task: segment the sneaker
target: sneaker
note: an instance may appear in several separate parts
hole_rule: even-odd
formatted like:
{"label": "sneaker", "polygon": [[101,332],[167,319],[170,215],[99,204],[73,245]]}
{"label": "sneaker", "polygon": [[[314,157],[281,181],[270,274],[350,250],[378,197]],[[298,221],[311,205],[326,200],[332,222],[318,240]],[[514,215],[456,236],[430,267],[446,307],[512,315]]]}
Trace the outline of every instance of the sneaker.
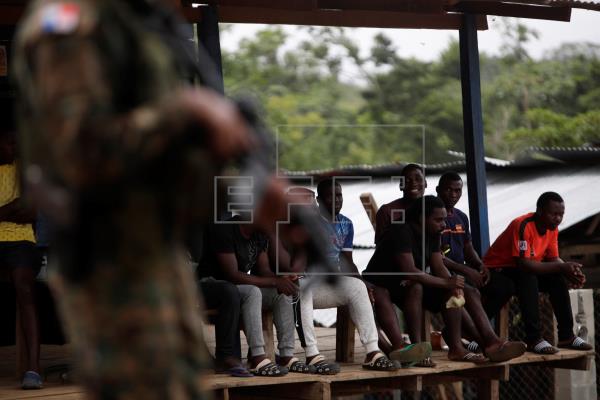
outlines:
{"label": "sneaker", "polygon": [[42,387],[42,381],[41,377],[37,372],[33,371],[27,371],[24,375],[22,383],[22,389],[27,389],[25,390],[34,389],[41,389]]}

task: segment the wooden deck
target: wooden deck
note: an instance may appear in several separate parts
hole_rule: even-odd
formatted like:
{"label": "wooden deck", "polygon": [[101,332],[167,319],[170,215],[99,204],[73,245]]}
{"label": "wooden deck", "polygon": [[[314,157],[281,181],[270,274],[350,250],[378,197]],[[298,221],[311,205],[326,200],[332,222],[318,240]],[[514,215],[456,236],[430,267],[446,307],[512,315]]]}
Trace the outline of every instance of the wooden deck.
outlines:
{"label": "wooden deck", "polygon": [[[445,353],[435,351],[434,358],[437,364],[436,368],[410,368],[391,373],[367,371],[362,369],[360,363],[364,357],[364,352],[357,337],[355,344],[357,363],[342,364],[342,371],[339,375],[327,376],[292,374],[278,378],[235,378],[222,375],[207,375],[202,378],[207,387],[214,391],[220,399],[252,398],[303,399],[329,399],[333,397],[398,389],[419,391],[426,386],[431,386],[468,379],[477,379],[480,383],[480,398],[497,398],[498,381],[509,379],[510,365],[543,363],[547,366],[584,370],[590,367],[594,352],[580,352],[563,350],[558,355],[544,356],[527,353],[523,356],[508,363],[479,366],[469,363],[447,361]],[[56,373],[46,377],[44,389],[37,391],[24,391],[19,388],[19,381],[14,378],[15,347],[2,347],[0,351],[0,400],[16,399],[65,400],[84,400],[85,396],[80,386],[72,384],[62,384]],[[42,346],[42,368],[70,362],[69,345],[65,346]],[[330,359],[335,359],[335,329],[316,328],[321,352]],[[209,328],[207,334],[210,349],[214,347],[214,332]],[[247,348],[242,337],[242,353],[246,354]],[[303,358],[300,346],[296,345],[296,353]]]}

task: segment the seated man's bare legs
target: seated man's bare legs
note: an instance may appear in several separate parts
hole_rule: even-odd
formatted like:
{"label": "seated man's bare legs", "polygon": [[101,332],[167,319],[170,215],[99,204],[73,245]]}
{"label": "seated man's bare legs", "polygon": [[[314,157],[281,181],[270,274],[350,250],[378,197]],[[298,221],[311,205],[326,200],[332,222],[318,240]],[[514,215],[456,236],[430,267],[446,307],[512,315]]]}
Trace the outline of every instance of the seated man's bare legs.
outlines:
{"label": "seated man's bare legs", "polygon": [[388,343],[382,343],[381,337],[379,340],[379,347],[388,353],[393,350],[401,348],[405,345],[394,305],[391,300],[389,292],[387,289],[373,285],[371,285],[375,302],[374,305],[376,318],[381,328],[391,343],[391,348],[384,348],[386,347],[390,347]]}
{"label": "seated man's bare legs", "polygon": [[498,337],[494,331],[481,303],[481,298],[478,290],[474,288],[466,286],[464,289],[464,293],[466,301],[465,307],[476,328],[480,338],[480,342],[483,346],[485,354],[493,361],[504,361],[521,355],[525,350],[525,344],[520,342],[508,342]]}
{"label": "seated man's bare legs", "polygon": [[466,333],[479,343],[483,345],[486,350],[489,348],[495,348],[501,345],[503,342],[495,333],[481,303],[481,297],[477,289],[469,287],[464,287],[464,293],[466,302],[465,309],[468,313],[466,324],[470,328]]}
{"label": "seated man's bare legs", "polygon": [[35,299],[35,284],[36,272],[33,268],[27,267],[17,267],[12,269],[12,279],[16,293],[17,306],[19,310],[21,324],[24,332],[28,354],[27,365],[27,370],[39,373],[40,371],[39,359],[40,355],[40,335],[38,314]]}
{"label": "seated man's bare legs", "polygon": [[422,339],[423,309],[423,286],[419,283],[410,280],[407,285],[402,288],[403,294],[403,298],[401,304],[398,304],[404,314],[408,334],[412,343],[420,343]]}
{"label": "seated man's bare legs", "polygon": [[444,331],[444,339],[449,348],[448,357],[451,360],[463,360],[468,353],[464,348],[461,341],[461,334],[462,312],[462,308],[446,308],[444,303],[441,313],[445,324]]}

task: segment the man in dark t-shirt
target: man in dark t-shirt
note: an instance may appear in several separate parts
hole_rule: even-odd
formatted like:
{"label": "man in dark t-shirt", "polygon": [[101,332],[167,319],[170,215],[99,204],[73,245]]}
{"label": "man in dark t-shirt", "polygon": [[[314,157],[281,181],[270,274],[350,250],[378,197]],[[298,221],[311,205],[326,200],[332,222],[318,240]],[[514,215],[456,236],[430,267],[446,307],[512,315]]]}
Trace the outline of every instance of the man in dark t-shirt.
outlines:
{"label": "man in dark t-shirt", "polygon": [[408,164],[401,170],[401,176],[402,180],[400,184],[400,189],[404,196],[389,203],[382,205],[377,212],[376,216],[375,235],[375,242],[377,245],[385,233],[390,227],[399,221],[403,221],[405,210],[409,208],[414,202],[414,201],[423,197],[427,182],[425,178],[423,168],[416,164]]}
{"label": "man in dark t-shirt", "polygon": [[240,223],[243,222],[240,216],[234,216],[225,223],[213,225],[210,229],[206,239],[207,243],[205,255],[201,260],[198,269],[198,273],[200,277],[212,277],[216,279],[225,279],[225,273],[218,263],[218,253],[229,253],[234,254],[237,262],[238,271],[249,274],[256,265],[260,254],[266,251],[268,247],[268,238],[263,234],[255,230],[248,236],[244,235],[240,229]]}
{"label": "man in dark t-shirt", "polygon": [[466,214],[455,207],[462,195],[463,182],[460,176],[455,172],[447,172],[441,176],[436,191],[439,197],[445,204],[447,213],[446,226],[441,235],[442,250],[445,266],[451,271],[464,276],[468,283],[479,289],[482,296],[482,302],[488,318],[493,318],[507,301],[514,295],[515,291],[514,285],[494,271],[490,271],[484,264],[474,248],[471,239],[469,227],[469,220]]}
{"label": "man in dark t-shirt", "polygon": [[[242,318],[250,353],[249,360],[250,372],[260,376],[282,376],[288,371],[307,373],[310,369],[293,355],[295,344],[293,310],[289,296],[297,294],[298,290],[291,277],[278,277],[270,270],[267,253],[268,239],[254,225],[237,216],[223,223],[212,225],[206,240],[204,256],[199,264],[198,274],[202,281],[208,279],[220,279],[228,281],[236,285],[240,294]],[[278,365],[266,358],[264,339],[262,333],[262,319],[261,310],[263,309],[272,309],[277,333],[279,354]]]}
{"label": "man in dark t-shirt", "polygon": [[406,211],[406,224],[393,224],[378,244],[376,251],[363,274],[365,279],[388,290],[390,297],[402,310],[406,316],[409,335],[413,343],[421,341],[422,306],[432,312],[441,312],[445,322],[444,337],[449,347],[448,359],[452,360],[469,361],[477,363],[486,362],[487,358],[482,355],[469,352],[462,347],[461,336],[462,305],[455,300],[464,296],[467,311],[472,316],[478,342],[484,345],[485,355],[492,361],[500,362],[519,356],[525,351],[525,345],[520,342],[510,342],[499,339],[494,332],[482,308],[478,293],[475,289],[464,286],[464,279],[460,276],[452,276],[443,264],[439,236],[445,227],[446,210],[444,204],[439,198],[432,196],[425,196],[422,203],[418,201]]}

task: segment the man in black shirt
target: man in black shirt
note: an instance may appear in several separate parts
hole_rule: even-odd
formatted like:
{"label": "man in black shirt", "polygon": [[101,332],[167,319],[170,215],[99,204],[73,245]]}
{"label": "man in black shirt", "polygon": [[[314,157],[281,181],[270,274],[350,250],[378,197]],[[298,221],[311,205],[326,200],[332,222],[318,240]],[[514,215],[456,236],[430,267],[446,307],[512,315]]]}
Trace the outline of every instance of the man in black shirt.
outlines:
{"label": "man in black shirt", "polygon": [[[197,270],[203,282],[207,277],[229,281],[237,286],[241,299],[241,314],[250,352],[249,362],[250,372],[260,376],[282,376],[288,371],[307,373],[310,368],[293,356],[295,342],[293,313],[290,296],[297,294],[298,290],[291,277],[278,277],[270,269],[267,255],[268,243],[267,237],[258,231],[253,224],[244,221],[238,216],[224,223],[213,225],[208,237],[205,254]],[[265,356],[261,309],[272,309],[277,333],[280,358],[278,366]]]}
{"label": "man in black shirt", "polygon": [[525,350],[524,343],[503,341],[496,336],[483,310],[477,290],[464,285],[464,277],[451,275],[444,265],[440,248],[440,234],[445,227],[446,210],[444,204],[439,198],[432,196],[424,196],[423,203],[419,201],[409,208],[405,224],[393,224],[378,244],[377,248],[363,275],[365,279],[376,285],[387,289],[393,302],[402,309],[406,317],[409,335],[413,343],[421,342],[422,306],[433,312],[441,312],[445,322],[444,337],[449,347],[448,359],[480,363],[488,360],[482,355],[469,352],[461,345],[461,334],[462,306],[458,300],[464,296],[467,311],[472,316],[478,343],[483,343],[485,353],[490,360],[497,362],[504,361],[521,355]]}

